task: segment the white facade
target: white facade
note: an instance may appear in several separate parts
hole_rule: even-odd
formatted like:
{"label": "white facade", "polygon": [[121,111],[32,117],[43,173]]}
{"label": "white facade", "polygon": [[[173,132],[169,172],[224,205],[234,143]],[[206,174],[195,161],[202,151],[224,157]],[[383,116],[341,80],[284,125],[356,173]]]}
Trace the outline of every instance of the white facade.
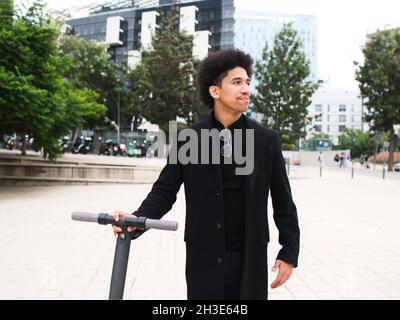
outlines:
{"label": "white facade", "polygon": [[132,70],[136,68],[140,63],[142,55],[140,50],[131,50],[129,52],[128,50],[128,55],[127,64],[128,68]]}
{"label": "white facade", "polygon": [[211,34],[208,30],[200,31],[195,31],[198,22],[196,19],[196,13],[199,9],[195,6],[186,6],[180,8],[180,31],[189,35],[193,36],[193,50],[192,52],[193,56],[200,60],[201,60],[207,56],[210,48],[209,39]]}
{"label": "white facade", "polygon": [[108,17],[107,19],[106,32],[106,43],[111,45],[111,46],[116,45],[120,45],[124,44],[120,41],[120,35],[123,31],[121,28],[121,23],[124,19],[122,17],[118,16],[114,16],[112,17]]}
{"label": "white facade", "polygon": [[[268,48],[272,48],[275,35],[280,31],[284,23],[292,22],[294,29],[298,32],[298,36],[303,43],[306,58],[310,63],[310,75],[309,80],[316,82],[318,78],[317,71],[317,20],[316,16],[309,15],[287,14],[277,13],[259,12],[235,10],[235,28],[234,46],[250,54],[255,61],[261,59],[262,52],[268,42]],[[255,88],[255,83],[251,86]]]}
{"label": "white facade", "polygon": [[309,138],[313,133],[320,132],[325,133],[329,135],[334,144],[338,144],[338,137],[344,128],[357,129],[365,131],[369,130],[369,125],[363,122],[363,114],[365,111],[362,105],[360,94],[358,91],[345,90],[339,89],[320,89],[313,95],[312,102],[308,109],[311,122],[306,128]]}
{"label": "white facade", "polygon": [[157,17],[159,14],[155,11],[149,11],[147,12],[143,12],[142,14],[141,29],[141,39],[142,49],[145,50],[151,50],[152,48],[152,37],[155,33],[156,28],[157,26],[156,21]]}
{"label": "white facade", "polygon": [[203,31],[199,31],[195,32],[193,43],[193,56],[200,60],[204,59],[208,54],[209,50],[211,47],[209,43],[209,38],[211,34],[209,31],[205,30]]}
{"label": "white facade", "polygon": [[[200,31],[195,31],[197,23],[196,16],[198,9],[196,6],[186,6],[180,8],[180,26],[179,24],[180,31],[192,36],[193,36],[193,56],[200,60],[206,57],[210,48],[209,38],[211,34],[208,30]],[[157,27],[156,21],[158,13],[155,11],[151,11],[142,13],[141,38],[142,50],[151,50],[152,48],[151,41]],[[132,57],[130,61],[130,67],[135,67],[140,61],[139,53],[135,53],[131,52]]]}
{"label": "white facade", "polygon": [[196,13],[198,10],[198,8],[194,6],[188,6],[184,7],[180,7],[180,31],[186,33],[187,35],[191,35],[194,36],[195,32],[195,28],[197,23],[196,18]]}

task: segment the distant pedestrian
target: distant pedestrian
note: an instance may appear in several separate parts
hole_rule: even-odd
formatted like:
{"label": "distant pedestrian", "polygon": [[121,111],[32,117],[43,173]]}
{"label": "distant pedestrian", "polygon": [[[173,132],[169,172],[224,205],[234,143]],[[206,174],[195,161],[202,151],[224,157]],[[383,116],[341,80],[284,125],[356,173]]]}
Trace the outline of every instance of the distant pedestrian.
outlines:
{"label": "distant pedestrian", "polygon": [[364,155],[364,160],[363,162],[365,169],[368,169],[366,170],[370,169],[369,162],[369,155],[367,154]]}
{"label": "distant pedestrian", "polygon": [[339,168],[343,168],[341,167],[345,168],[346,164],[347,156],[345,152],[342,152],[340,155],[340,159]]}
{"label": "distant pedestrian", "polygon": [[323,163],[323,158],[324,156],[322,151],[321,150],[318,156],[318,161],[321,167],[322,165],[323,167],[324,161]]}
{"label": "distant pedestrian", "polygon": [[362,153],[360,156],[359,160],[361,167],[364,167],[364,163],[365,155]]}
{"label": "distant pedestrian", "polygon": [[334,157],[334,160],[337,164],[339,167],[340,157],[338,153],[337,152]]}

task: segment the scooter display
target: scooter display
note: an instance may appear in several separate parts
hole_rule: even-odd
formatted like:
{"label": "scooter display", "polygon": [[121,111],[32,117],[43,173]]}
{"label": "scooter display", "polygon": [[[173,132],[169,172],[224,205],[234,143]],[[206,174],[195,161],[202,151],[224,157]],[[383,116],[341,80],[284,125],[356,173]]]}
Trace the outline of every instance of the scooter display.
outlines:
{"label": "scooter display", "polygon": [[87,137],[83,139],[82,140],[82,137],[77,139],[73,146],[72,151],[73,154],[81,153],[82,154],[86,154],[89,152],[90,148],[90,144],[92,140],[90,137]]}
{"label": "scooter display", "polygon": [[111,139],[109,139],[104,142],[100,144],[99,149],[98,155],[105,155],[109,156],[113,154],[113,143]]}
{"label": "scooter display", "polygon": [[128,155],[130,157],[140,157],[142,154],[141,150],[133,143],[131,142],[129,142]]}
{"label": "scooter display", "polygon": [[64,153],[68,151],[69,146],[70,142],[70,140],[68,136],[64,136],[61,140],[61,146],[62,150]]}
{"label": "scooter display", "polygon": [[133,240],[130,233],[127,231],[128,227],[136,227],[141,230],[154,229],[172,231],[176,231],[178,227],[178,223],[174,221],[148,219],[144,217],[126,216],[121,216],[118,222],[115,221],[112,215],[104,213],[97,214],[84,212],[73,212],[71,216],[72,220],[87,222],[93,222],[104,225],[109,224],[119,226],[122,230],[117,239],[113,265],[109,295],[109,300],[122,300],[123,296],[130,248],[131,240]]}
{"label": "scooter display", "polygon": [[6,148],[9,150],[15,150],[17,146],[17,138],[15,137],[9,137],[7,141]]}

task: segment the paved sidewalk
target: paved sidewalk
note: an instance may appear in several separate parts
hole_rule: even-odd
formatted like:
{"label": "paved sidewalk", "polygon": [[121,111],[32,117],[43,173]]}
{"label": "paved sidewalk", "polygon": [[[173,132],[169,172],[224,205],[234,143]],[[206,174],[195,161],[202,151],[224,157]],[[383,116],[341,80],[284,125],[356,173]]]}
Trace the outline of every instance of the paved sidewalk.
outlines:
{"label": "paved sidewalk", "polygon": [[[400,179],[382,180],[375,176],[359,175],[352,179],[347,171],[325,170],[323,178],[319,178],[319,167],[291,167],[290,175],[294,198],[298,209],[302,234],[301,253],[298,267],[287,284],[270,292],[270,299],[400,299],[400,212],[398,202]],[[70,217],[71,211],[110,212],[116,209],[130,211],[136,209],[152,185],[96,185],[89,186],[29,187],[0,188],[0,299],[107,299],[115,244],[110,227],[71,221]],[[182,187],[175,205],[165,219],[179,221],[178,232],[150,231],[132,243],[125,292],[125,299],[186,299],[186,289],[184,271],[185,261],[183,235],[185,206]],[[271,241],[269,247],[269,258],[270,268],[279,249],[277,235],[270,208]],[[269,273],[269,283],[273,281],[274,274]]]}

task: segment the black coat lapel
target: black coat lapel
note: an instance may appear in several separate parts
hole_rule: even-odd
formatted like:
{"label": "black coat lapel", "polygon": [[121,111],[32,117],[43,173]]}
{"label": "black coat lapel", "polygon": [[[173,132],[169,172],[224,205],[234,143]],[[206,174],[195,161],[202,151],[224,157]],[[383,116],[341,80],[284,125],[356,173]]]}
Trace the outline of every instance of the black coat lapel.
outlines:
{"label": "black coat lapel", "polygon": [[251,201],[250,196],[253,192],[255,181],[259,168],[265,149],[266,137],[263,131],[256,125],[251,121],[245,117],[246,129],[254,129],[254,168],[253,172],[249,175],[245,176],[245,193],[248,199],[246,200]]}
{"label": "black coat lapel", "polygon": [[[213,164],[211,163],[207,166],[210,166],[210,169],[212,173],[212,177],[216,177],[217,179],[218,186],[218,190],[222,195],[223,190],[223,186],[222,175],[220,167],[220,164]],[[204,122],[204,124],[201,128],[201,129],[205,129],[212,130],[213,128],[212,119],[213,115],[213,111],[210,111],[210,112],[207,118]],[[199,150],[201,150],[201,139],[199,139]],[[198,131],[199,137],[201,137],[201,133],[199,132]]]}

